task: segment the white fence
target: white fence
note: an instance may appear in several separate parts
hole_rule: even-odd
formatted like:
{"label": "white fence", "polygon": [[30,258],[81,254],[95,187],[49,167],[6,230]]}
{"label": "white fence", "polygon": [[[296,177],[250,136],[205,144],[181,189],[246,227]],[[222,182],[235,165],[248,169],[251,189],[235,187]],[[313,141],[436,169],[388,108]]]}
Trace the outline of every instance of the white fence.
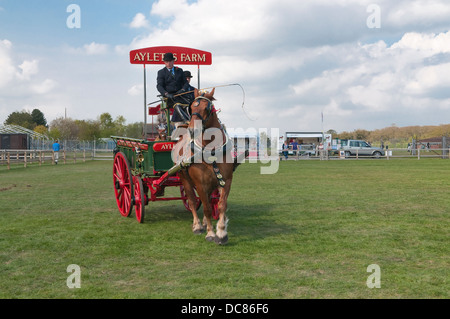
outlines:
{"label": "white fence", "polygon": [[[0,150],[0,166],[6,166],[9,170],[12,165],[19,165],[25,167],[34,163],[40,166],[44,164],[50,164],[55,165],[55,153],[50,150]],[[65,164],[70,163],[85,162],[88,160],[113,160],[113,150],[95,149],[92,150],[84,150],[76,151],[78,150],[69,151],[63,150],[59,152],[59,158],[58,163]]]}
{"label": "white fence", "polygon": [[[290,151],[288,155],[288,160],[320,159],[321,160],[344,159],[354,159],[358,160],[377,159],[387,159],[385,160],[404,158],[416,159],[420,160],[422,158],[433,158],[450,159],[450,148],[438,149],[418,149],[412,150],[400,148],[394,148],[384,150],[385,155],[378,157],[363,155],[359,154],[358,150],[352,156],[345,155],[345,152],[336,150],[328,151],[319,151],[312,155],[303,155],[294,151]],[[285,160],[283,153],[280,153],[280,159]]]}
{"label": "white fence", "polygon": [[[413,159],[435,158],[444,159],[450,159],[450,149],[418,149],[414,150],[402,149],[389,149],[385,151],[385,155],[378,158],[356,154],[351,156],[347,156],[339,151],[320,151],[316,154],[308,156],[292,153],[288,155],[288,160],[303,160],[307,159],[316,160],[363,160],[376,159],[380,160],[406,159],[406,158]],[[0,168],[6,166],[8,170],[13,165],[26,167],[31,164],[37,164],[40,166],[44,164],[55,164],[55,159],[54,152],[50,150],[0,150]],[[85,162],[89,160],[113,160],[113,149],[98,149],[94,148],[89,150],[71,150],[69,151],[63,150],[59,152],[59,164],[65,164],[70,163]],[[283,154],[280,154],[280,161],[285,159]]]}

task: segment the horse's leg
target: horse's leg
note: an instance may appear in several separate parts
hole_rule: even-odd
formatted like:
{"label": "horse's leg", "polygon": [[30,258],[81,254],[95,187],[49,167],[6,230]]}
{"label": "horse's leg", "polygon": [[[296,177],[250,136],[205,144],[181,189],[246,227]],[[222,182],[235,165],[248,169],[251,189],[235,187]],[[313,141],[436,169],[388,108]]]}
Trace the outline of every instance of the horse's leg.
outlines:
{"label": "horse's leg", "polygon": [[201,223],[197,213],[197,201],[196,199],[194,190],[191,184],[187,180],[183,179],[182,181],[187,199],[189,207],[193,216],[193,220],[192,229],[195,235],[196,234],[200,234],[204,232],[204,230]]}
{"label": "horse's leg", "polygon": [[228,219],[226,215],[227,205],[227,200],[231,187],[231,180],[227,180],[225,187],[219,187],[219,194],[220,194],[218,206],[219,215],[219,219],[217,225],[215,241],[218,244],[223,245],[228,242],[228,238],[227,229]]}
{"label": "horse's leg", "polygon": [[214,229],[213,228],[211,219],[212,215],[212,210],[210,200],[210,194],[205,193],[202,189],[198,189],[199,195],[201,199],[203,205],[203,209],[204,215],[203,222],[206,223],[206,229],[207,233],[205,237],[207,241],[214,241],[215,237]]}

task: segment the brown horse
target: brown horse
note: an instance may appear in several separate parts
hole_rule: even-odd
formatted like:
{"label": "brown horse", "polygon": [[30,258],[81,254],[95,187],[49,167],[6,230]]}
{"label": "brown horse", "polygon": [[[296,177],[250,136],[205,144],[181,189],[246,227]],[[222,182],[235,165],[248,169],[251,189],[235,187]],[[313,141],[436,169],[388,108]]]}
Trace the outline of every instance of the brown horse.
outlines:
{"label": "brown horse", "polygon": [[[227,205],[227,199],[230,192],[232,182],[233,172],[238,164],[231,160],[231,153],[230,141],[226,132],[218,118],[212,102],[215,88],[209,93],[199,94],[198,90],[195,90],[195,99],[191,106],[191,119],[188,128],[191,138],[184,138],[178,142],[190,145],[186,149],[188,154],[184,154],[184,158],[191,157],[195,154],[199,155],[196,160],[185,169],[179,172],[179,175],[184,187],[188,201],[189,207],[193,215],[193,223],[192,228],[194,233],[199,234],[203,232],[206,225],[206,240],[210,241],[214,241],[218,244],[226,244],[228,240],[227,227],[228,219],[226,215]],[[217,223],[216,234],[214,232],[211,220],[212,215],[211,195],[217,188],[220,195],[218,205],[219,218]],[[196,198],[194,189],[196,190],[203,205],[204,218],[202,224],[199,219],[197,213],[198,202]],[[195,134],[193,131],[199,128],[199,123],[201,123],[202,134]],[[213,151],[207,149],[213,144],[217,145]],[[208,131],[213,131],[213,136],[208,137]],[[200,137],[195,140],[195,135],[200,135]]]}

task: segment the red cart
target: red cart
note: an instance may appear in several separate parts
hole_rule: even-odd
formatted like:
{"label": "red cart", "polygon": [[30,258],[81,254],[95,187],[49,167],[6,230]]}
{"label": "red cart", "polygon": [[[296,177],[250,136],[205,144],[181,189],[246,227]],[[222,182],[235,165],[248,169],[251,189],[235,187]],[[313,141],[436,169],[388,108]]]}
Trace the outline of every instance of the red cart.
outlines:
{"label": "red cart", "polygon": [[[171,154],[176,142],[170,140],[170,124],[167,133],[168,138],[164,141],[158,141],[147,139],[137,139],[124,137],[112,136],[116,144],[114,152],[113,174],[114,190],[119,211],[122,216],[129,217],[134,206],[137,219],[140,223],[144,223],[145,208],[150,202],[159,201],[181,200],[188,211],[189,208],[182,184],[178,175],[178,171],[183,168],[183,164],[174,165]],[[198,64],[198,70],[201,64],[208,65],[212,63],[211,54],[207,52],[188,48],[176,47],[153,47],[130,51],[130,63],[144,65],[144,92],[146,84],[145,65],[150,64],[162,64],[163,55],[168,52],[173,52],[177,64]],[[170,113],[165,99],[161,99],[159,107],[147,109],[148,105],[144,96],[145,108],[145,128],[147,120],[147,112],[153,116],[157,108],[169,119]],[[217,207],[219,198],[218,189],[212,194],[210,203],[213,209],[213,218],[218,219]],[[174,197],[164,197],[166,187],[178,187],[180,191],[180,196]],[[198,208],[202,204],[197,195]]]}

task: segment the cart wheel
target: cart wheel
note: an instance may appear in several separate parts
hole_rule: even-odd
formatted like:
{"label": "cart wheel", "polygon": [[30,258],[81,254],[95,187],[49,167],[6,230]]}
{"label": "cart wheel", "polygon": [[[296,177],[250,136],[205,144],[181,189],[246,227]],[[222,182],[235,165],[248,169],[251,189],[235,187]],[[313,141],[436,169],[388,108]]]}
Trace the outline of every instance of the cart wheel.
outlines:
{"label": "cart wheel", "polygon": [[133,176],[134,196],[134,203],[136,215],[136,217],[140,224],[144,222],[145,210],[145,205],[146,201],[142,179],[138,176]]}
{"label": "cart wheel", "polygon": [[[185,207],[189,212],[191,211],[189,207],[189,205],[183,185],[181,185],[180,188],[181,197],[183,198],[182,200]],[[195,192],[196,202],[197,200],[197,205],[196,209],[198,210],[200,207],[202,203],[198,195]]]}
{"label": "cart wheel", "polygon": [[117,204],[121,215],[125,217],[129,216],[131,212],[133,204],[132,201],[133,188],[131,172],[129,163],[123,152],[118,152],[114,158],[113,171],[114,188]]}
{"label": "cart wheel", "polygon": [[219,218],[219,216],[218,205],[220,196],[219,191],[217,188],[213,193],[212,192],[211,199],[212,217],[216,220],[220,219]]}

